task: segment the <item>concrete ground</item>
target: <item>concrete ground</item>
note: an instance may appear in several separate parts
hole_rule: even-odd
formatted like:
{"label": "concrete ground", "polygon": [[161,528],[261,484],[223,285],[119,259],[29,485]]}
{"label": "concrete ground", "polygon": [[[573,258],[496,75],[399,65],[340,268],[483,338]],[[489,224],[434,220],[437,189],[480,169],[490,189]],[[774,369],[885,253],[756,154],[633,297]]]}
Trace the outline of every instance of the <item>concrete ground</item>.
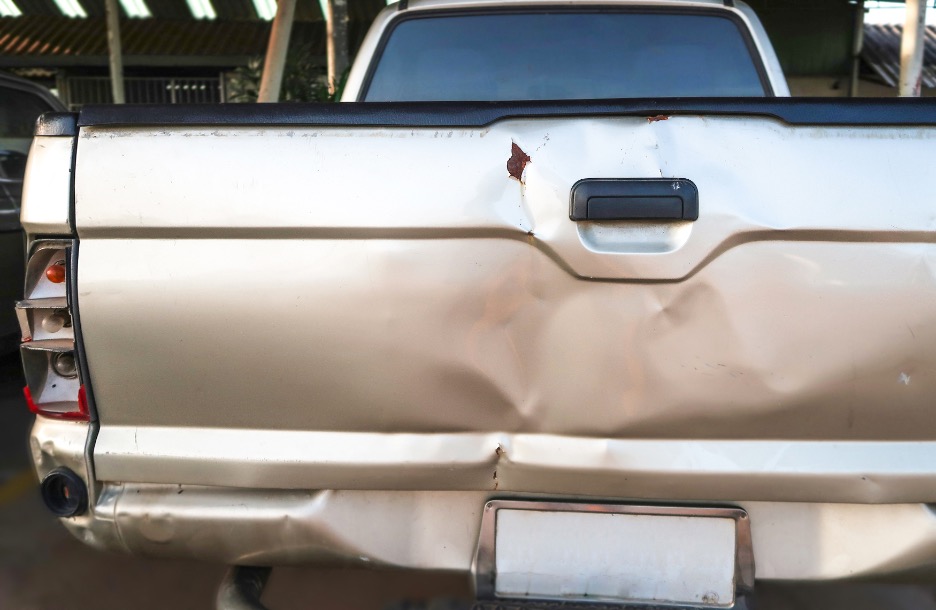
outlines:
{"label": "concrete ground", "polygon": [[[27,435],[32,419],[21,397],[22,382],[17,358],[0,358],[0,610],[163,610],[212,609],[215,589],[226,567],[190,561],[153,560],[93,551],[71,537],[46,511],[40,502],[27,451]],[[334,610],[462,610],[470,607],[468,581],[464,575],[304,568],[281,568],[274,570],[263,601],[273,610],[303,609]],[[892,584],[855,584],[814,586],[769,584],[757,586],[759,610],[936,610],[935,588]]]}

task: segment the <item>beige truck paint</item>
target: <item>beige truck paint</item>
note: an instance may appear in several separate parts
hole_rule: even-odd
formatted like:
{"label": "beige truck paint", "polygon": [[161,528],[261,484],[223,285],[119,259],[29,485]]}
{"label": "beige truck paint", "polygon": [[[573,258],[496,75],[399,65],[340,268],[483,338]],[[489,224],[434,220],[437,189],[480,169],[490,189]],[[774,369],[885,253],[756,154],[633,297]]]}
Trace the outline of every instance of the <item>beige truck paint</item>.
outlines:
{"label": "beige truck paint", "polygon": [[[21,212],[21,218],[24,230],[31,235],[44,235],[69,234],[72,230],[69,217],[69,203],[72,186],[72,171],[74,151],[74,142],[69,138],[40,136],[34,138],[29,151],[26,172],[27,178],[24,182]],[[36,176],[39,172],[43,175],[40,179]]]}
{"label": "beige truck paint", "polygon": [[[509,494],[489,491],[281,490],[125,483],[104,485],[92,516],[74,517],[63,522],[78,538],[93,546],[155,557],[186,557],[234,565],[335,564],[468,572],[475,552],[482,509],[489,498],[539,498],[536,494]],[[891,504],[733,501],[749,513],[758,578],[774,580],[818,580],[867,577],[914,572],[917,578],[932,576],[932,558],[936,553],[936,515],[930,506],[917,503]],[[31,437],[40,475],[63,463],[81,472],[88,425],[53,421],[38,417]]]}
{"label": "beige truck paint", "polygon": [[[936,447],[931,415],[936,360],[934,210],[926,190],[911,185],[925,170],[934,129],[794,127],[767,118],[675,117],[665,121],[623,118],[507,120],[482,129],[268,128],[84,128],[78,144],[79,303],[101,425],[93,456],[99,479],[123,485],[112,519],[133,551],[232,559],[245,552],[277,562],[347,559],[465,570],[472,544],[444,545],[458,524],[477,527],[474,514],[490,497],[644,498],[658,501],[738,504],[751,511],[760,578],[832,578],[900,572],[926,563],[927,534],[884,542],[862,528],[873,519],[930,519]],[[338,487],[389,510],[395,489],[445,521],[439,543],[400,560],[395,542],[377,541],[354,551],[304,535],[297,547],[276,551],[284,529],[259,525],[289,514],[313,528],[305,508],[332,497],[307,490]],[[568,189],[581,177],[662,176],[694,179],[704,210],[697,223],[622,223],[607,228],[568,221]],[[202,500],[220,515],[242,493],[253,494],[258,512],[243,519],[258,532],[236,551],[215,550],[220,532],[189,540],[186,528],[211,528],[196,514]],[[809,524],[827,549],[807,560],[790,532]],[[191,514],[164,491],[180,484],[223,486],[188,496]],[[506,175],[513,142],[531,155],[520,182]],[[158,514],[173,515],[171,532],[141,525]],[[205,176],[198,159],[218,159],[221,170]],[[885,149],[889,181],[876,179]],[[145,502],[129,493],[155,484]]]}
{"label": "beige truck paint", "polygon": [[[81,253],[78,297],[103,435],[96,449],[104,471],[128,454],[109,455],[110,426],[400,433],[427,435],[476,432],[617,439],[936,440],[931,413],[936,359],[934,209],[928,191],[913,184],[925,172],[936,130],[920,129],[908,140],[904,129],[788,127],[768,119],[676,117],[653,123],[641,118],[507,121],[476,130],[266,128],[262,129],[83,129],[78,145],[76,197]],[[662,176],[695,179],[705,208],[696,223],[636,222],[599,227],[568,220],[568,192],[581,177]],[[533,157],[520,183],[504,171],[514,141]],[[890,168],[887,181],[874,179],[883,147]],[[199,159],[216,159],[218,169],[206,176]],[[491,442],[478,444],[477,454],[494,455]]]}

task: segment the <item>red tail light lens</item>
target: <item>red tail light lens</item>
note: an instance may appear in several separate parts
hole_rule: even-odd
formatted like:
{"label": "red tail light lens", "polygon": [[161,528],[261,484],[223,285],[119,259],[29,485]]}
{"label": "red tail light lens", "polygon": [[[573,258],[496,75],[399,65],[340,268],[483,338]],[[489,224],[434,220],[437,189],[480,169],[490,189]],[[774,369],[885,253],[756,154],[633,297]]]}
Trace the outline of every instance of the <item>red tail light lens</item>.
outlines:
{"label": "red tail light lens", "polygon": [[86,421],[90,418],[90,414],[87,401],[86,391],[84,385],[79,386],[78,398],[78,402],[79,412],[83,417]]}
{"label": "red tail light lens", "polygon": [[25,400],[30,411],[34,414],[56,419],[62,419],[76,421],[89,421],[90,417],[84,385],[79,388],[76,402],[63,401],[54,403],[40,405],[36,403],[28,386],[23,389]]}
{"label": "red tail light lens", "polygon": [[28,386],[25,386],[23,389],[24,396],[28,407],[30,411],[34,414],[39,414],[40,411],[33,398],[30,390]]}

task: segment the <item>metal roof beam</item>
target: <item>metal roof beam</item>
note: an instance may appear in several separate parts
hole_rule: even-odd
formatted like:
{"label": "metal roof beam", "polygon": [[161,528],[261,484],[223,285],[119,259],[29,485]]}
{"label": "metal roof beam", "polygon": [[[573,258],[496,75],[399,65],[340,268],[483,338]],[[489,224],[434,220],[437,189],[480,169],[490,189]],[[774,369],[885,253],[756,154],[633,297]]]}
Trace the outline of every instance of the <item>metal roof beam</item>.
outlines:
{"label": "metal roof beam", "polygon": [[152,14],[144,0],[120,0],[120,3],[126,15],[131,18],[147,18],[152,17]]}
{"label": "metal roof beam", "polygon": [[255,9],[259,18],[268,21],[273,20],[277,12],[277,4],[276,0],[252,0]]}
{"label": "metal roof beam", "polygon": [[5,17],[17,17],[22,15],[22,12],[16,4],[11,0],[0,0],[0,16]]}
{"label": "metal roof beam", "polygon": [[195,19],[206,19],[213,20],[218,16],[210,0],[186,0],[192,15]]}
{"label": "metal roof beam", "polygon": [[75,18],[84,18],[88,16],[82,5],[77,0],[55,0],[55,3],[64,16]]}

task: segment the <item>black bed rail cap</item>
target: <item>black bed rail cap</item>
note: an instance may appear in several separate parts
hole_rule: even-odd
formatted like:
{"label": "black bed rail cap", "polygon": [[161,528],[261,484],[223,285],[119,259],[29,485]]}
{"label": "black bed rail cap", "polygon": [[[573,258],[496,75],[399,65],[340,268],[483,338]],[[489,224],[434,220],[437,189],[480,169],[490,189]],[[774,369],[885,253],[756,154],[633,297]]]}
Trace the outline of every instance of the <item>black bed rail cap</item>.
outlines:
{"label": "black bed rail cap", "polygon": [[73,137],[77,135],[78,131],[78,113],[66,112],[46,112],[39,116],[37,120],[34,132],[34,136],[46,136]]}
{"label": "black bed rail cap", "polygon": [[79,127],[100,126],[204,126],[208,127],[257,126],[434,127],[484,127],[506,119],[538,118],[639,116],[658,119],[674,116],[754,116],[770,118],[792,125],[893,126],[936,126],[936,98],[839,99],[833,98],[661,98],[654,99],[492,102],[387,102],[243,104],[86,106],[81,110],[78,121]]}

